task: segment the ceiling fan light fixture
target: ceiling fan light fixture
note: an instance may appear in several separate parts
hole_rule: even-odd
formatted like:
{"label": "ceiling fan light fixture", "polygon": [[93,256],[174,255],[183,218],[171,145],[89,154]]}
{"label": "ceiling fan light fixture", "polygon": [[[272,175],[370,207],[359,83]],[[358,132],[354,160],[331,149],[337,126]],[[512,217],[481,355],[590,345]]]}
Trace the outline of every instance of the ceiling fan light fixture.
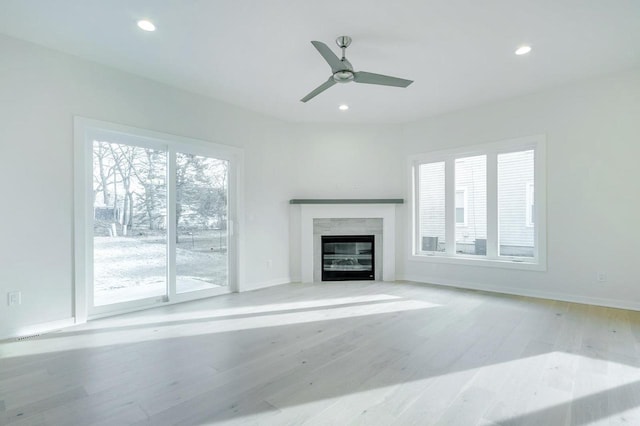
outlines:
{"label": "ceiling fan light fixture", "polygon": [[144,20],[139,20],[137,23],[138,27],[143,30],[148,32],[152,32],[156,30],[155,26],[151,21],[142,19]]}
{"label": "ceiling fan light fixture", "polygon": [[532,50],[530,46],[526,45],[522,45],[516,49],[515,54],[520,56],[523,55],[527,54]]}

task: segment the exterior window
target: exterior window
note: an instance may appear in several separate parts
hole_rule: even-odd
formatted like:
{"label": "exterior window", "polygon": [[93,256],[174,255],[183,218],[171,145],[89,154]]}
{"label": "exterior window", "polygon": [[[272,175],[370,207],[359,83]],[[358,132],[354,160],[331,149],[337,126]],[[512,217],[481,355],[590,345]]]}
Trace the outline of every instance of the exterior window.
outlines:
{"label": "exterior window", "polygon": [[421,195],[422,202],[420,206],[418,227],[419,231],[420,250],[424,252],[445,252],[445,162],[435,162],[433,163],[421,164],[419,168]]}
{"label": "exterior window", "polygon": [[487,222],[487,184],[487,155],[479,155],[474,157],[456,158],[455,163],[455,177],[456,197],[455,201],[456,215],[456,223],[455,254],[460,255],[486,256]]}
{"label": "exterior window", "polygon": [[467,263],[479,261],[488,266],[500,266],[539,270],[546,268],[546,245],[544,223],[538,218],[544,218],[544,194],[537,188],[544,188],[544,137],[538,136],[455,150],[412,156],[414,237],[412,251],[412,260],[426,259],[430,261]]}
{"label": "exterior window", "polygon": [[526,184],[534,178],[534,150],[527,150],[498,154],[497,158],[498,168],[498,210],[499,232],[499,255],[505,256],[534,257],[534,231],[533,226],[527,226],[527,213],[528,207],[527,203]]}

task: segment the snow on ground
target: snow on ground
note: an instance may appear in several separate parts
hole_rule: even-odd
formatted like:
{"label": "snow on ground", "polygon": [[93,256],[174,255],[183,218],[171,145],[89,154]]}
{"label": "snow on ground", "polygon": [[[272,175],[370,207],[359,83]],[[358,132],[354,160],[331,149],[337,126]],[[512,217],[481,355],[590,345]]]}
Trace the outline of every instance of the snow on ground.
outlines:
{"label": "snow on ground", "polygon": [[[94,299],[96,305],[101,305],[150,297],[166,295],[167,244],[163,235],[133,235],[124,237],[108,237],[98,236],[94,237]],[[201,231],[194,235],[181,235],[176,250],[177,291],[179,293],[227,285],[227,257],[225,240],[215,231]]]}

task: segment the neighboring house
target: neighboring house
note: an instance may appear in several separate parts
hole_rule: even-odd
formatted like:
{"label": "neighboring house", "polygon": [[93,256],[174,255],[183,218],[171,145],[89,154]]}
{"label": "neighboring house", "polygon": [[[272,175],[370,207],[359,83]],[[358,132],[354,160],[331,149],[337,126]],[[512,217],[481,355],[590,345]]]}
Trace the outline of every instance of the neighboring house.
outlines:
{"label": "neighboring house", "polygon": [[[534,151],[522,151],[498,155],[498,227],[501,255],[514,256],[533,256],[534,236]],[[483,155],[458,159],[455,163],[455,183],[456,253],[486,255],[487,221],[487,206],[486,157]],[[422,250],[427,251],[444,251],[445,241],[445,162],[435,162],[421,165],[420,176],[420,231]]]}

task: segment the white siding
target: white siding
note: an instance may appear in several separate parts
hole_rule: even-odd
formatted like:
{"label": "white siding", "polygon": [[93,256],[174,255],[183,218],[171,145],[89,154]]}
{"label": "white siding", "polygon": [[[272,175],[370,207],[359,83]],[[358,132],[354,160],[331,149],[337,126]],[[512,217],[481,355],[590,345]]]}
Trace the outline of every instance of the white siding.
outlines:
{"label": "white siding", "polygon": [[498,210],[499,232],[499,245],[534,247],[534,227],[527,226],[526,205],[526,199],[527,183],[534,182],[534,150],[524,151],[498,155]]}
{"label": "white siding", "polygon": [[439,162],[419,165],[419,188],[420,206],[419,210],[420,222],[420,240],[423,237],[437,237],[439,247],[444,247],[445,237],[445,162]]}

